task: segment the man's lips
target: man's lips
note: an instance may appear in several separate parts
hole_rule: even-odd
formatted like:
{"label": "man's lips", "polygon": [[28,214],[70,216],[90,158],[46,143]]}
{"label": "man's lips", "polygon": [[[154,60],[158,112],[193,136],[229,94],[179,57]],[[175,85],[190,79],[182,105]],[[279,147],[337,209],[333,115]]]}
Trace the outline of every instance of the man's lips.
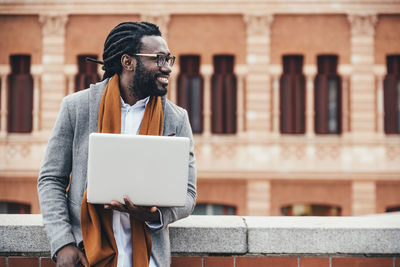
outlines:
{"label": "man's lips", "polygon": [[160,75],[158,76],[157,77],[157,81],[162,84],[167,85],[168,85],[168,79],[169,77],[164,75]]}

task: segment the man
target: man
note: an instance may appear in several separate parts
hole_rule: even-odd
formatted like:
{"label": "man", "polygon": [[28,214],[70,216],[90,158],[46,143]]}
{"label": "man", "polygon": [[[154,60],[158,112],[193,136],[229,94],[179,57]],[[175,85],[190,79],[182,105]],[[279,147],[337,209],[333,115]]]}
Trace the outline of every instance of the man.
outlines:
{"label": "man", "polygon": [[[51,254],[58,266],[76,266],[79,262],[86,266],[156,266],[161,267],[170,265],[170,253],[168,224],[187,216],[193,211],[196,198],[196,177],[194,164],[193,139],[187,112],[168,101],[166,97],[169,76],[175,58],[171,55],[167,45],[156,25],[144,22],[126,22],[118,25],[109,34],[104,45],[103,61],[105,73],[102,82],[90,86],[90,88],[65,97],[52,133],[38,180],[38,191],[44,224],[51,243]],[[107,132],[131,134],[151,134],[185,136],[190,138],[191,143],[186,204],[182,207],[159,208],[135,206],[127,197],[124,203],[113,201],[108,205],[93,205],[86,203],[86,192],[88,145],[88,135],[93,132]]]}

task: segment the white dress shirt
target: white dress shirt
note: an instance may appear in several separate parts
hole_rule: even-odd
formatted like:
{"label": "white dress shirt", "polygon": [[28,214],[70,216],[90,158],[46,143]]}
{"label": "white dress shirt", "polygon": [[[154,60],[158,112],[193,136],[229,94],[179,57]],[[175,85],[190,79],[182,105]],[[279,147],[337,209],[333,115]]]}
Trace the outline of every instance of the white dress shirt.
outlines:
{"label": "white dress shirt", "polygon": [[[113,210],[113,229],[115,240],[117,245],[118,253],[117,267],[132,267],[132,248],[131,231],[129,215],[126,213]],[[149,98],[149,97],[138,101],[132,106],[126,103],[125,104],[121,97],[121,134],[130,134],[135,135],[139,133],[139,130]],[[160,213],[160,223],[151,223],[146,222],[146,224],[149,228],[156,229],[160,229],[163,225],[161,212],[157,211]],[[157,267],[152,255],[151,255],[149,267]]]}

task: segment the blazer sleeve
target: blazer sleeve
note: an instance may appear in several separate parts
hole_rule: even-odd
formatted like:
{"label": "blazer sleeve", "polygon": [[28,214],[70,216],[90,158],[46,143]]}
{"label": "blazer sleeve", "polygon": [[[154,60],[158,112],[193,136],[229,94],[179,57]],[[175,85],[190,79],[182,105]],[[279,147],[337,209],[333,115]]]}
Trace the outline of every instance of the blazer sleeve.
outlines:
{"label": "blazer sleeve", "polygon": [[162,218],[163,222],[162,228],[166,227],[171,223],[182,218],[189,216],[193,211],[195,206],[197,193],[196,192],[196,171],[195,166],[194,145],[192,132],[188,117],[186,110],[182,119],[181,126],[178,130],[176,134],[177,136],[186,137],[190,138],[190,144],[188,176],[187,193],[186,199],[185,206],[181,207],[161,207],[159,208],[162,214]]}
{"label": "blazer sleeve", "polygon": [[66,195],[66,190],[68,186],[72,167],[72,150],[74,133],[68,109],[67,97],[62,102],[60,111],[47,146],[45,157],[40,170],[37,186],[44,227],[50,240],[52,258],[55,260],[55,255],[58,250],[64,246],[71,243],[76,243],[71,227]]}

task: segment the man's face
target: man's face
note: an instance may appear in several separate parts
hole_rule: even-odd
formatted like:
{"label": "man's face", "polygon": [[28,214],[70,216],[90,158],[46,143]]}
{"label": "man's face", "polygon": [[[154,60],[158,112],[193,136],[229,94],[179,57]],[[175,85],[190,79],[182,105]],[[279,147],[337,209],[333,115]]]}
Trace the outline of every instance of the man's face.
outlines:
{"label": "man's face", "polygon": [[[148,96],[164,96],[167,92],[168,80],[171,68],[167,63],[160,67],[157,64],[157,58],[137,56],[136,70],[135,70],[132,83],[129,87],[133,94],[140,99],[142,99]],[[164,39],[159,36],[144,36],[142,39],[142,46],[140,54],[155,54],[166,55],[170,54],[167,44]]]}

